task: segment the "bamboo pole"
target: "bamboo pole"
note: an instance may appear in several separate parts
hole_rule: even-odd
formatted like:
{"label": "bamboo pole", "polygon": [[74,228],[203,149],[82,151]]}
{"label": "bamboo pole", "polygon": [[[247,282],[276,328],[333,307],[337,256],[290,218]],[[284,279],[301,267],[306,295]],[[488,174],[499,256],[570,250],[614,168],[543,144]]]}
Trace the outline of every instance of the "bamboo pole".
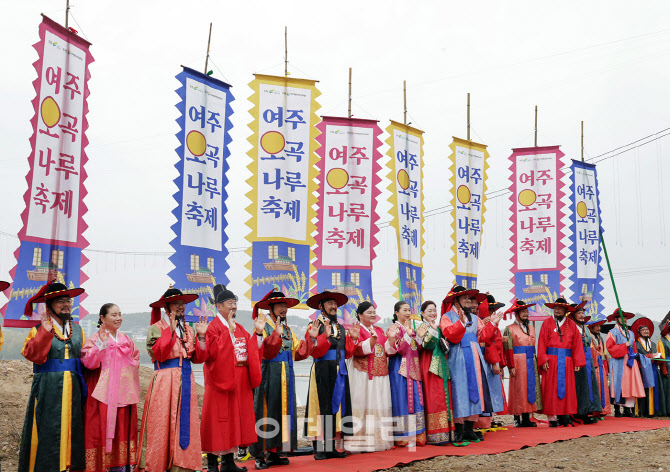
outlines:
{"label": "bamboo pole", "polygon": [[538,121],[538,108],[536,104],[535,109],[535,116],[534,135],[534,147],[537,147],[537,141]]}
{"label": "bamboo pole", "polygon": [[285,26],[285,77],[288,77],[288,49],[287,30],[287,26]]}
{"label": "bamboo pole", "polygon": [[352,103],[352,69],[350,66],[349,71],[349,82],[348,103],[348,118],[352,117],[351,107]]}
{"label": "bamboo pole", "polygon": [[209,34],[208,41],[206,59],[205,65],[204,74],[207,75],[208,69],[208,62],[210,54],[211,35],[212,31],[212,22],[210,22]]}
{"label": "bamboo pole", "polygon": [[470,93],[467,93],[467,140],[470,141]]}
{"label": "bamboo pole", "polygon": [[407,109],[406,90],[406,82],[404,79],[403,84],[403,103],[404,115],[403,121],[406,126],[407,124]]}

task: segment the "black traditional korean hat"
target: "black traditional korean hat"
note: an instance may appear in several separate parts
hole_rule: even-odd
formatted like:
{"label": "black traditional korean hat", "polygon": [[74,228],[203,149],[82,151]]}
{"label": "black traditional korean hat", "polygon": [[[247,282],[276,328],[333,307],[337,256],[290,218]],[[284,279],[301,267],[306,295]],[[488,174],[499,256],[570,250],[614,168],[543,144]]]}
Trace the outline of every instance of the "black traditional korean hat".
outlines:
{"label": "black traditional korean hat", "polygon": [[11,284],[8,282],[4,281],[0,281],[0,292],[6,290]]}
{"label": "black traditional korean hat", "polygon": [[252,314],[252,318],[256,319],[258,315],[258,311],[261,309],[271,310],[272,305],[280,303],[286,303],[288,308],[294,307],[300,303],[299,299],[287,297],[280,291],[271,291],[261,300],[257,302],[254,306]]}
{"label": "black traditional korean hat", "polygon": [[218,284],[213,287],[213,297],[208,298],[212,304],[222,303],[228,300],[233,299],[237,302],[238,298],[230,289],[229,291],[226,286],[222,284]]}
{"label": "black traditional korean hat", "polygon": [[[614,321],[617,319],[620,319],[621,316],[618,308],[616,309],[615,309],[613,313],[607,317],[607,322]],[[632,313],[628,312],[623,312],[623,315],[626,320],[634,318],[636,316]]]}
{"label": "black traditional korean hat", "polygon": [[639,330],[644,327],[648,328],[650,332],[650,337],[653,336],[654,330],[654,326],[653,321],[646,317],[640,317],[633,323],[631,327],[631,331],[633,331],[636,341],[640,336]]}
{"label": "black traditional korean hat", "polygon": [[52,281],[43,286],[36,294],[27,301],[24,311],[25,316],[30,317],[33,312],[33,304],[38,303],[45,303],[49,300],[61,297],[68,297],[72,298],[80,295],[86,291],[82,288],[76,288],[68,289],[66,285],[58,282]]}
{"label": "black traditional korean hat", "polygon": [[166,307],[168,303],[173,303],[179,301],[183,301],[186,303],[194,302],[200,296],[196,294],[184,294],[177,288],[170,287],[162,296],[159,300],[150,304],[152,309],[151,316],[151,325],[161,320],[160,309]]}
{"label": "black traditional korean hat", "polygon": [[576,311],[576,310],[572,305],[568,303],[566,299],[562,297],[558,297],[554,303],[545,303],[545,306],[551,309],[553,309],[557,307],[563,307],[567,309],[568,313],[570,313]]}
{"label": "black traditional korean hat", "polygon": [[312,308],[316,310],[320,310],[322,303],[328,300],[332,300],[336,302],[338,307],[345,305],[348,301],[348,297],[344,294],[337,292],[332,292],[327,290],[325,291],[314,295],[309,298],[306,303],[308,307]]}

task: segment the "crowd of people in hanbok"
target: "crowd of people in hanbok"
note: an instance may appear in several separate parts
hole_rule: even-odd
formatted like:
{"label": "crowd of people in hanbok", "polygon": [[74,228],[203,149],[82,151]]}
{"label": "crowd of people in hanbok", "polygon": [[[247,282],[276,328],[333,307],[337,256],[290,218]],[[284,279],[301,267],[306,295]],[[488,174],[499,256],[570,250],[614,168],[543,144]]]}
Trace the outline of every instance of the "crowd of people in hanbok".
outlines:
{"label": "crowd of people in hanbok", "polygon": [[[237,296],[223,285],[215,285],[211,301],[219,312],[210,320],[203,318],[191,325],[185,321],[186,306],[199,297],[171,287],[153,304],[146,346],[155,366],[138,426],[138,406],[140,402],[139,349],[121,329],[123,318],[119,306],[109,303],[100,307],[98,331],[87,339],[78,324],[72,322],[72,300],[85,290],[53,282],[46,285],[28,301],[25,312],[31,314],[35,303],[46,303],[40,324],[31,330],[22,349],[23,356],[34,364],[34,374],[21,440],[19,467],[20,472],[101,471],[245,471],[248,467],[235,461],[238,448],[248,448],[256,470],[289,465],[291,454],[298,451],[298,431],[312,442],[314,460],[340,459],[350,454],[432,445],[464,447],[496,436],[488,436],[504,426],[495,415],[513,415],[515,427],[569,427],[593,424],[612,414],[616,417],[665,416],[670,408],[670,382],[665,355],[670,354],[670,321],[662,323],[658,346],[651,341],[655,324],[643,316],[628,326],[633,314],[617,309],[610,317],[590,320],[584,310],[585,302],[571,304],[563,298],[545,304],[554,314],[543,321],[538,336],[529,317],[531,305],[517,299],[507,310],[490,294],[454,285],[440,304],[425,300],[418,320],[405,300],[395,303],[392,324],[385,330],[379,327],[376,306],[367,300],[357,307],[357,321],[346,329],[338,320],[338,309],[348,302],[346,294],[326,291],[312,296],[305,304],[319,313],[301,338],[286,324],[287,311],[301,302],[274,290],[254,305],[252,331],[236,323]],[[312,358],[304,421],[298,417],[294,363]],[[192,364],[203,364],[204,396],[200,412]],[[502,332],[499,326],[504,318],[513,321]],[[509,384],[504,388],[503,368],[508,370]]]}

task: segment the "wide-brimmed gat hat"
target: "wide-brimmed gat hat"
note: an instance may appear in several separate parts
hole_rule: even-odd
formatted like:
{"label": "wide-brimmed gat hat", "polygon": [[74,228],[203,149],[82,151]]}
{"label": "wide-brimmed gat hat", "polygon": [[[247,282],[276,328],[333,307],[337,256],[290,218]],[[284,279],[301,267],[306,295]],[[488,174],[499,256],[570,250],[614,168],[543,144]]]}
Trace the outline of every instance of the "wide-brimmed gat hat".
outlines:
{"label": "wide-brimmed gat hat", "polygon": [[523,300],[515,299],[514,303],[512,305],[509,309],[506,310],[505,315],[506,315],[510,313],[514,313],[515,314],[524,309],[527,309],[535,305],[534,303],[530,304],[526,304]]}
{"label": "wide-brimmed gat hat", "polygon": [[[587,303],[587,301],[582,301],[581,303],[577,304],[574,303],[570,305],[574,308],[574,311],[567,314],[570,316],[574,319],[574,314],[581,310],[584,311],[584,308]],[[584,323],[588,322],[591,318],[591,316],[589,315],[585,315],[583,321]]]}
{"label": "wide-brimmed gat hat", "polygon": [[252,318],[255,319],[258,317],[258,312],[260,309],[271,310],[272,305],[282,303],[286,303],[288,308],[294,307],[300,303],[298,299],[285,296],[281,291],[272,291],[268,292],[263,299],[257,302],[254,306],[252,313]]}
{"label": "wide-brimmed gat hat", "polygon": [[476,289],[467,289],[459,285],[454,285],[450,291],[444,299],[443,302],[449,303],[453,303],[455,299],[461,296],[466,296],[475,297],[480,291]]}
{"label": "wide-brimmed gat hat", "polygon": [[336,302],[338,307],[345,305],[348,301],[348,296],[342,293],[327,291],[327,290],[320,293],[314,295],[309,298],[306,303],[308,307],[317,310],[321,310],[321,303],[328,300],[332,300]]}
{"label": "wide-brimmed gat hat", "polygon": [[659,324],[660,336],[663,337],[667,335],[670,330],[670,320],[664,322],[663,321]]}
{"label": "wide-brimmed gat hat", "polygon": [[653,336],[654,330],[654,326],[653,321],[646,317],[641,317],[636,320],[632,325],[630,329],[633,331],[636,341],[640,336],[640,329],[644,327],[648,328],[650,332],[650,337]]}
{"label": "wide-brimmed gat hat", "polygon": [[69,288],[65,285],[58,282],[52,281],[43,286],[35,295],[28,300],[24,309],[24,315],[29,318],[33,312],[33,304],[38,303],[45,303],[49,300],[62,297],[66,297],[73,298],[79,296],[86,291],[82,288]]}
{"label": "wide-brimmed gat hat", "polygon": [[576,311],[576,310],[572,305],[568,303],[566,299],[562,297],[558,297],[554,303],[545,303],[545,306],[551,309],[553,309],[557,307],[561,307],[566,308],[566,309],[569,313],[572,312]]}
{"label": "wide-brimmed gat hat", "polygon": [[497,302],[493,295],[490,295],[487,291],[486,295],[486,299],[490,311],[495,311],[505,306],[505,303],[499,302]]}
{"label": "wide-brimmed gat hat", "polygon": [[170,287],[162,296],[159,300],[150,304],[152,309],[151,316],[151,325],[161,320],[160,309],[166,307],[168,303],[174,303],[178,301],[183,301],[188,304],[199,298],[199,295],[195,294],[184,294],[177,288]]}
{"label": "wide-brimmed gat hat", "polygon": [[[613,321],[617,319],[620,319],[620,313],[618,308],[616,309],[615,309],[613,313],[607,317],[607,322]],[[626,320],[634,318],[636,316],[632,313],[628,312],[623,312],[623,315]]]}

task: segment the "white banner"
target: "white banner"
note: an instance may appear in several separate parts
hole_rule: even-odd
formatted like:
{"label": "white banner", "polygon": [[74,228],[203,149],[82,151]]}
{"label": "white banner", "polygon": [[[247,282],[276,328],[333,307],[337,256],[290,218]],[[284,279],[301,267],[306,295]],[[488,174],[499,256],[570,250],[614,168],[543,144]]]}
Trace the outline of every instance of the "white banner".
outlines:
{"label": "white banner", "polygon": [[523,154],[515,156],[516,168],[516,194],[514,198],[516,207],[517,267],[519,271],[540,268],[556,268],[558,263],[559,232],[558,234],[557,157],[557,153],[545,153],[541,154]]}
{"label": "white banner", "polygon": [[400,259],[419,265],[421,264],[421,243],[423,223],[423,215],[421,206],[422,200],[422,187],[421,172],[422,168],[421,155],[421,138],[397,129],[393,129],[393,147],[395,171],[395,189],[397,200],[397,211],[400,251]]}
{"label": "white banner", "polygon": [[80,192],[84,88],[87,53],[46,30],[39,95],[35,155],[32,177],[26,236],[72,242],[78,241],[78,232]]}
{"label": "white banner", "polygon": [[482,232],[484,191],[485,151],[481,149],[470,148],[456,144],[454,149],[455,161],[454,173],[456,194],[454,227],[456,236],[456,274],[477,276]]}
{"label": "white banner", "polygon": [[338,267],[343,265],[360,266],[369,266],[371,262],[371,242],[373,159],[374,155],[374,136],[372,127],[357,127],[327,124],[325,128],[324,173],[325,188],[322,205],[323,231],[322,266]]}
{"label": "white banner", "polygon": [[181,244],[217,250],[222,250],[223,186],[223,161],[227,96],[223,91],[187,77],[185,89],[184,132],[184,177],[182,188]]}
{"label": "white banner", "polygon": [[600,234],[600,223],[598,219],[598,198],[596,188],[595,168],[582,168],[573,166],[575,183],[573,188],[574,202],[573,214],[576,215],[575,242],[575,249],[577,261],[577,278],[582,279],[597,279],[599,266]]}
{"label": "white banner", "polygon": [[280,238],[303,241],[308,239],[307,228],[310,144],[311,118],[311,90],[304,88],[283,87],[260,82],[259,87],[257,202],[257,238]]}

